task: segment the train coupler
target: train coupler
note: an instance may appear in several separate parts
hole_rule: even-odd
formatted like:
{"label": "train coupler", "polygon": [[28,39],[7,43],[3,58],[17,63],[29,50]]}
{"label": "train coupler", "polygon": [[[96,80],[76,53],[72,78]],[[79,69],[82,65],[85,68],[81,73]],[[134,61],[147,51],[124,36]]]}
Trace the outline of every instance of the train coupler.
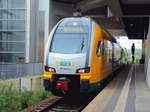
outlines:
{"label": "train coupler", "polygon": [[65,77],[61,77],[61,79],[60,77],[56,83],[56,90],[63,91],[61,92],[69,91],[69,86],[70,80],[69,79]]}

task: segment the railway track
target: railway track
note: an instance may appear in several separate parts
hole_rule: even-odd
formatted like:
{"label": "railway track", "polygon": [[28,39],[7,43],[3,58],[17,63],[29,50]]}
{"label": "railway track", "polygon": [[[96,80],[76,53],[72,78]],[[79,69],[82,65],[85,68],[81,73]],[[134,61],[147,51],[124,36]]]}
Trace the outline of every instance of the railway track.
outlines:
{"label": "railway track", "polygon": [[53,96],[44,100],[39,102],[39,103],[24,110],[21,112],[79,112],[85,108],[83,107],[86,107],[90,102],[97,94],[98,93],[95,93],[91,95],[85,95],[71,96],[61,97]]}
{"label": "railway track", "polygon": [[52,105],[56,102],[61,99],[61,97],[53,96],[51,96],[51,97],[41,101],[36,104],[31,106],[27,108],[20,112],[41,112],[48,108],[51,104]]}
{"label": "railway track", "polygon": [[96,95],[94,94],[92,95],[86,95],[82,96],[84,95],[76,96],[70,96],[64,97],[60,99],[51,105],[47,108],[39,112],[79,112],[93,99]]}

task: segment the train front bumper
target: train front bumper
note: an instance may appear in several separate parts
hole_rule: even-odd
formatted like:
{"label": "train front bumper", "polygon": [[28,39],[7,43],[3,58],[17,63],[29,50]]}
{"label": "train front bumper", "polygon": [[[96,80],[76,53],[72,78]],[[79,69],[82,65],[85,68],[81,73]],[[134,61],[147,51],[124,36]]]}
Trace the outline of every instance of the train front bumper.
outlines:
{"label": "train front bumper", "polygon": [[[99,82],[90,84],[89,81],[90,80],[82,80],[80,84],[79,92],[81,93],[85,93],[94,92],[100,90],[101,86],[101,83]],[[52,91],[54,85],[53,81],[52,83],[50,79],[44,79],[44,86],[45,90],[50,91]]]}

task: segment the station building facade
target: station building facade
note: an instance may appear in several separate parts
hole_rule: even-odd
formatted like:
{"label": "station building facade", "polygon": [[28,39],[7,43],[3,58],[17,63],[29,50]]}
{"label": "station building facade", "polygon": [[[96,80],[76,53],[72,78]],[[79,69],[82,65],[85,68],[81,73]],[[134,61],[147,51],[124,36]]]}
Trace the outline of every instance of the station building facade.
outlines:
{"label": "station building facade", "polygon": [[48,36],[53,26],[61,19],[65,17],[68,17],[73,15],[73,5],[54,2],[52,1],[54,0],[0,0],[0,63],[18,63],[20,58],[25,60],[23,62],[28,63],[43,62],[44,56],[44,50],[45,44],[48,38]]}
{"label": "station building facade", "polygon": [[25,0],[0,0],[0,62],[13,62],[17,61],[18,57],[24,57],[25,55],[25,48],[26,30],[26,10],[27,12]]}
{"label": "station building facade", "polygon": [[[44,49],[44,42],[45,38],[48,38],[49,22],[49,0],[45,0],[48,2],[44,4],[43,0],[0,0],[0,63],[18,63],[19,59],[23,59],[25,63],[36,62],[41,62],[43,61]],[[43,9],[41,8],[44,7]]]}

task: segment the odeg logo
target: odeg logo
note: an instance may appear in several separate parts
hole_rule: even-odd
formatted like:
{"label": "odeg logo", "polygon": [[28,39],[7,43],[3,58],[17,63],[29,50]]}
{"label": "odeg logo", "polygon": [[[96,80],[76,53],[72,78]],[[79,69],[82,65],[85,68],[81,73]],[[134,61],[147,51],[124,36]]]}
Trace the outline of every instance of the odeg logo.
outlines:
{"label": "odeg logo", "polygon": [[69,66],[67,67],[71,66],[75,66],[76,64],[76,62],[64,61],[56,61],[56,65],[59,66]]}

